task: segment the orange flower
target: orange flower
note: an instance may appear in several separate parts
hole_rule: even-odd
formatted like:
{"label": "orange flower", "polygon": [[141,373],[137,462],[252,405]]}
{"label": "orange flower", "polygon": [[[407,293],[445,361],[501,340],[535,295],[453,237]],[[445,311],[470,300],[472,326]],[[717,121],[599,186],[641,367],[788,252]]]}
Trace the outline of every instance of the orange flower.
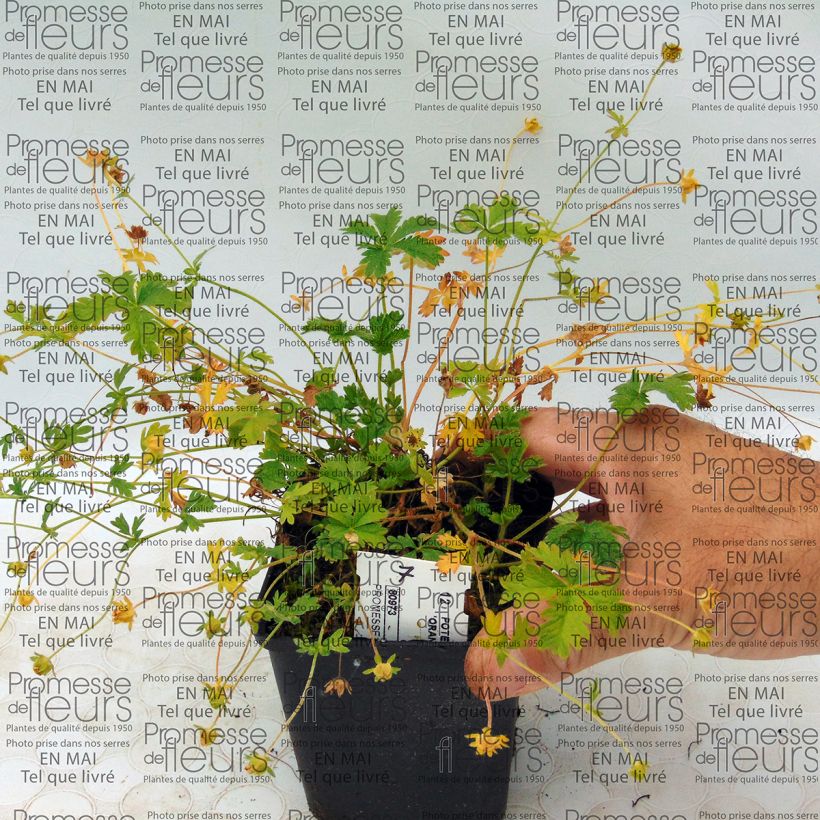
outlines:
{"label": "orange flower", "polygon": [[325,685],[323,690],[325,694],[334,694],[339,698],[343,697],[346,694],[352,694],[352,688],[349,682],[341,676],[333,679],[328,680]]}
{"label": "orange flower", "polygon": [[487,259],[491,268],[505,252],[505,247],[494,247],[487,249],[480,246],[477,241],[471,241],[465,247],[464,255],[468,257],[473,264],[484,264]]}
{"label": "orange flower", "polygon": [[440,279],[437,288],[430,290],[419,308],[420,315],[427,317],[431,315],[437,306],[451,313],[453,307],[458,305],[463,297],[480,295],[483,291],[483,283],[475,280],[469,272],[462,270],[444,274]]}
{"label": "orange flower", "polygon": [[491,727],[484,727],[480,733],[474,733],[465,735],[466,738],[471,739],[470,747],[475,749],[477,755],[490,757],[509,746],[509,738],[503,734],[497,736],[492,734]]}
{"label": "orange flower", "polygon": [[30,607],[32,603],[37,602],[36,596],[29,590],[23,590],[21,589],[16,592],[17,603],[24,608]]}
{"label": "orange flower", "polygon": [[558,244],[558,250],[562,256],[569,256],[575,253],[576,249],[571,240],[571,236],[568,233]]}
{"label": "orange flower", "polygon": [[113,602],[112,619],[115,624],[127,624],[130,632],[133,628],[133,624],[137,614],[134,605],[126,595],[122,600]]}
{"label": "orange flower", "polygon": [[694,175],[694,169],[690,169],[687,173],[682,173],[678,184],[680,188],[683,202],[686,203],[688,195],[696,190],[696,189],[700,184]]}
{"label": "orange flower", "polygon": [[439,545],[448,551],[441,556],[437,562],[437,568],[439,572],[448,574],[459,569],[466,559],[468,548],[467,544],[458,536],[445,533],[440,533],[437,538]]}
{"label": "orange flower", "polygon": [[291,295],[290,298],[302,313],[306,312],[311,309],[313,301],[313,297],[304,291],[299,295]]}
{"label": "orange flower", "polygon": [[664,43],[662,49],[662,59],[667,62],[678,62],[681,58],[683,54],[683,48],[679,45]]}

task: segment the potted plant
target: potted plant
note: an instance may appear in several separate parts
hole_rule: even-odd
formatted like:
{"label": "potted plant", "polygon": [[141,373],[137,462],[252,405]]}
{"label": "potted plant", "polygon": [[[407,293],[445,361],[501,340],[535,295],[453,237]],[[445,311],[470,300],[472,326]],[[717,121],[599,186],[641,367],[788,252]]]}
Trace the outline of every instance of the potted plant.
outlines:
{"label": "potted plant", "polygon": [[[528,309],[544,300],[593,305],[608,296],[601,282],[586,286],[574,271],[578,258],[570,236],[601,210],[567,226],[567,205],[612,144],[626,137],[641,106],[629,119],[612,111],[608,142],[555,214],[547,218],[501,191],[492,202],[462,208],[448,226],[426,216],[405,216],[397,205],[346,227],[357,250],[339,280],[363,307],[358,318],[328,318],[318,309],[323,292],[293,294],[294,322],[256,295],[205,273],[205,253],[191,258],[132,194],[116,156],[90,151],[83,159],[98,172],[94,193],[122,269],[100,275],[99,288],[56,313],[40,305],[10,304],[6,313],[18,326],[22,349],[0,359],[4,372],[26,354],[52,344],[93,351],[95,333],[119,333],[130,357],[104,372],[83,360],[104,398],[87,416],[32,432],[12,423],[3,441],[3,457],[19,459],[6,472],[2,493],[15,507],[27,499],[43,498],[43,540],[76,522],[107,528],[120,542],[120,568],[108,601],[85,631],[109,619],[132,628],[144,601],[132,601],[120,581],[141,545],[166,532],[220,534],[208,545],[212,570],[203,585],[222,595],[222,606],[201,613],[201,633],[217,646],[214,674],[203,686],[212,719],[196,727],[203,748],[225,740],[220,723],[256,657],[269,651],[286,717],[273,743],[249,751],[244,764],[250,777],[270,777],[288,731],[312,811],[321,818],[374,818],[456,812],[459,817],[502,817],[515,739],[516,701],[497,704],[473,696],[462,675],[465,650],[480,627],[500,659],[521,667],[513,648],[535,645],[566,658],[595,615],[617,624],[633,605],[616,588],[625,531],[604,522],[585,523],[572,509],[573,492],[553,508],[553,493],[520,432],[533,401],[550,402],[560,376],[591,365],[583,360],[600,342],[636,329],[588,322],[552,339],[531,340],[521,327]],[[685,359],[622,370],[611,403],[618,416],[610,441],[658,395],[685,411],[711,400],[712,385],[728,378],[695,365],[690,350],[709,341],[696,307],[679,338]],[[216,287],[248,304],[294,340],[311,372],[301,385],[272,353],[260,346],[235,348],[210,340],[194,309],[202,286]],[[179,456],[252,452],[236,482],[242,492],[224,495],[178,465]],[[39,574],[35,547],[7,566],[16,583],[14,611],[36,606]],[[105,508],[89,513],[67,513],[52,488],[80,483],[79,468],[88,471]],[[411,380],[412,332],[418,318],[440,325],[418,381]],[[151,243],[160,236],[181,261],[178,274],[160,274]],[[530,599],[552,605],[504,629],[504,609]],[[222,654],[223,641],[237,619],[248,633],[241,653],[229,663]],[[503,269],[514,283],[512,299],[493,320],[494,283]],[[475,355],[453,355],[451,342],[471,322],[481,341]],[[698,185],[692,171],[636,187],[667,186],[686,197]],[[34,673],[52,675],[65,646],[32,656]],[[548,269],[559,284],[552,295],[528,290],[533,274]],[[627,746],[596,712],[594,691],[579,708]],[[253,520],[270,526],[270,539],[250,538],[241,528]],[[667,45],[645,93],[681,49]],[[129,442],[128,452],[111,454],[105,443],[118,432]],[[171,435],[175,421],[195,443],[175,448]],[[632,777],[646,777],[647,760],[630,752]],[[530,118],[510,144],[541,128]],[[437,412],[419,409],[430,394]],[[708,642],[707,632],[692,630],[696,642]],[[148,526],[149,512],[161,519],[158,528]]]}

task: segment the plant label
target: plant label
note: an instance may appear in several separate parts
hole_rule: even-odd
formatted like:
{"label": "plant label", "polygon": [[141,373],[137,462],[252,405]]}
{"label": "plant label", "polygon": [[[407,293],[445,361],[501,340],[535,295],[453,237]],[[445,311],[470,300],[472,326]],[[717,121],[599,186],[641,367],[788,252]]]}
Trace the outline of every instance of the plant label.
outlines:
{"label": "plant label", "polygon": [[418,640],[433,642],[466,642],[468,635],[468,616],[464,611],[464,597],[472,582],[472,568],[462,567],[449,573],[441,572],[434,561],[359,551],[357,555],[357,573],[360,581],[359,598],[356,607],[355,636],[360,637],[372,637],[381,641]]}

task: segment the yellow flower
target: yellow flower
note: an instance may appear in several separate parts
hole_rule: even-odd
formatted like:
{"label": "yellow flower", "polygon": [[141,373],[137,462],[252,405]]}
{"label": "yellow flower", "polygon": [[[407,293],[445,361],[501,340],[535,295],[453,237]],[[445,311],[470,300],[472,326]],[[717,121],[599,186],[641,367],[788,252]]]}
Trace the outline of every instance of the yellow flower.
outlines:
{"label": "yellow flower", "polygon": [[539,121],[536,117],[525,118],[524,126],[523,130],[529,133],[534,134],[538,133],[543,129]]}
{"label": "yellow flower", "polygon": [[352,694],[352,688],[349,682],[345,679],[341,677],[337,677],[327,681],[324,687],[324,694],[334,694],[339,698],[343,697],[344,694]]}
{"label": "yellow flower", "polygon": [[795,444],[796,449],[802,451],[809,451],[816,439],[808,435],[802,435],[797,438]]}
{"label": "yellow flower", "polygon": [[34,449],[30,446],[26,446],[19,451],[19,456],[24,463],[29,463],[33,460],[34,454]]}
{"label": "yellow flower", "polygon": [[691,357],[693,350],[693,339],[690,341],[690,331],[675,331],[674,335],[683,353],[684,361],[689,360]]}
{"label": "yellow flower", "polygon": [[683,202],[686,203],[688,195],[696,190],[696,189],[700,184],[694,175],[694,169],[691,169],[684,174],[682,173],[678,184],[680,188]]}
{"label": "yellow flower", "polygon": [[214,683],[204,683],[205,693],[211,707],[216,710],[221,709],[226,706],[229,700],[231,687],[227,684],[224,678],[218,677]]}
{"label": "yellow flower", "polygon": [[225,627],[224,620],[215,615],[212,611],[209,610],[207,618],[197,631],[205,634],[209,640],[216,636],[223,636],[227,634]]}
{"label": "yellow flower", "polygon": [[436,565],[439,572],[448,574],[452,572],[456,571],[460,568],[465,554],[458,552],[450,552],[442,555],[438,560]]}
{"label": "yellow flower", "polygon": [[638,757],[635,757],[629,770],[629,775],[637,782],[642,782],[646,780],[649,767],[648,761],[641,761]]}
{"label": "yellow flower", "polygon": [[255,777],[260,777],[268,773],[273,774],[270,765],[270,759],[266,752],[262,751],[255,751],[248,754],[244,768],[247,773]]}
{"label": "yellow flower", "polygon": [[37,602],[36,596],[29,590],[18,590],[16,593],[17,602],[21,607],[26,608],[30,607],[32,603]]}
{"label": "yellow flower", "polygon": [[443,419],[438,432],[438,443],[449,448],[460,446],[469,452],[487,437],[483,428],[483,422],[476,418],[469,418],[466,413],[460,412]]}
{"label": "yellow flower", "polygon": [[225,548],[225,540],[221,538],[215,541],[208,542],[206,546],[210,563],[213,570],[211,580],[217,575],[220,568],[220,564],[222,557],[222,553]]}
{"label": "yellow flower", "polygon": [[98,167],[108,162],[111,158],[109,150],[107,149],[98,150],[89,148],[84,155],[76,157],[82,162],[89,167]]}
{"label": "yellow flower", "polygon": [[133,628],[133,624],[137,614],[134,605],[126,595],[122,600],[113,602],[112,619],[115,624],[126,623],[130,632]]}
{"label": "yellow flower", "polygon": [[33,672],[34,671],[36,675],[45,676],[54,671],[54,667],[49,657],[41,654],[36,654],[31,656]]}
{"label": "yellow flower", "polygon": [[157,263],[157,258],[151,253],[140,248],[131,248],[119,252],[125,267],[129,263],[134,263],[140,272],[146,272],[146,263],[151,264]]}
{"label": "yellow flower", "polygon": [[396,673],[401,669],[392,665],[396,657],[395,652],[387,661],[383,661],[377,653],[376,658],[376,663],[373,667],[364,671],[363,674],[373,674],[375,682],[386,682],[392,679]]}
{"label": "yellow flower", "polygon": [[7,575],[11,577],[24,577],[28,570],[28,566],[27,562],[21,561],[7,563]]}
{"label": "yellow flower", "polygon": [[199,731],[197,732],[199,745],[205,747],[214,743],[218,738],[218,729],[214,728],[208,728],[196,725],[195,728]]}
{"label": "yellow flower", "polygon": [[448,551],[441,556],[437,562],[437,568],[440,573],[449,573],[458,570],[461,565],[465,560],[468,547],[460,537],[444,533],[440,533],[437,538],[439,545]]}
{"label": "yellow flower", "polygon": [[667,43],[664,43],[662,49],[662,57],[665,62],[676,62],[680,60],[683,54],[683,50],[681,46]]}
{"label": "yellow flower", "polygon": [[218,591],[233,594],[237,593],[242,587],[246,579],[245,573],[230,570],[227,566],[223,566],[223,552],[226,548],[224,538],[208,543],[207,548],[212,570],[210,577],[210,581],[216,581]]}
{"label": "yellow flower", "polygon": [[218,380],[214,386],[213,375],[209,368],[207,377],[197,386],[196,391],[200,401],[202,414],[202,421],[208,432],[223,432],[224,427],[219,412],[216,408],[225,403],[232,389],[237,386],[234,382],[227,380]]}
{"label": "yellow flower", "polygon": [[509,746],[509,738],[504,735],[493,735],[490,727],[484,727],[480,733],[473,733],[465,735],[466,738],[471,739],[470,747],[475,749],[478,756],[484,756],[491,757]]}
{"label": "yellow flower", "polygon": [[398,437],[398,444],[405,453],[414,454],[425,447],[425,434],[423,428],[411,428],[405,431],[403,429]]}
{"label": "yellow flower", "polygon": [[693,638],[693,644],[692,649],[706,648],[710,646],[712,641],[711,627],[703,626],[694,631]]}

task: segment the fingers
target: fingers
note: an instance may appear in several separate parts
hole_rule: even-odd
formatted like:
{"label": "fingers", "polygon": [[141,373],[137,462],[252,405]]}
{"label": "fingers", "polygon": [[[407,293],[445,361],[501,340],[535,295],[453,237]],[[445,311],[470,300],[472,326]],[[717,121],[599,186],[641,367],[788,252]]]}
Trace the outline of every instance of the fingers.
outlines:
{"label": "fingers", "polygon": [[[482,630],[476,637],[468,651],[465,663],[465,677],[469,687],[476,697],[497,700],[520,696],[552,685],[559,687],[565,679],[605,659],[634,651],[634,647],[619,641],[611,642],[604,630],[594,629],[591,634],[588,644],[570,653],[568,658],[563,658],[535,646],[528,646],[510,650],[506,659],[500,664],[486,632]],[[512,610],[505,610],[505,614],[512,614]]]}
{"label": "fingers", "polygon": [[[526,694],[551,686],[560,688],[580,672],[605,660],[625,655],[644,648],[671,648],[692,647],[691,633],[684,627],[668,619],[658,619],[637,609],[623,621],[622,628],[614,635],[601,625],[592,627],[588,638],[582,640],[572,639],[572,650],[566,659],[532,644],[509,650],[507,658],[500,664],[493,643],[493,637],[483,630],[477,635],[468,651],[465,662],[465,678],[475,697],[501,700]],[[545,605],[540,603],[537,608],[521,609],[510,608],[502,612],[502,629],[507,636],[513,635],[515,619],[524,617],[533,626],[539,625]]]}
{"label": "fingers", "polygon": [[[618,414],[610,410],[583,410],[562,408],[545,408],[534,411],[523,423],[523,430],[528,446],[528,453],[541,459],[543,463],[539,471],[549,478],[558,493],[566,492],[577,486],[597,457],[601,450],[607,446],[616,430]],[[592,473],[581,488],[585,491],[594,488],[596,474]]]}

